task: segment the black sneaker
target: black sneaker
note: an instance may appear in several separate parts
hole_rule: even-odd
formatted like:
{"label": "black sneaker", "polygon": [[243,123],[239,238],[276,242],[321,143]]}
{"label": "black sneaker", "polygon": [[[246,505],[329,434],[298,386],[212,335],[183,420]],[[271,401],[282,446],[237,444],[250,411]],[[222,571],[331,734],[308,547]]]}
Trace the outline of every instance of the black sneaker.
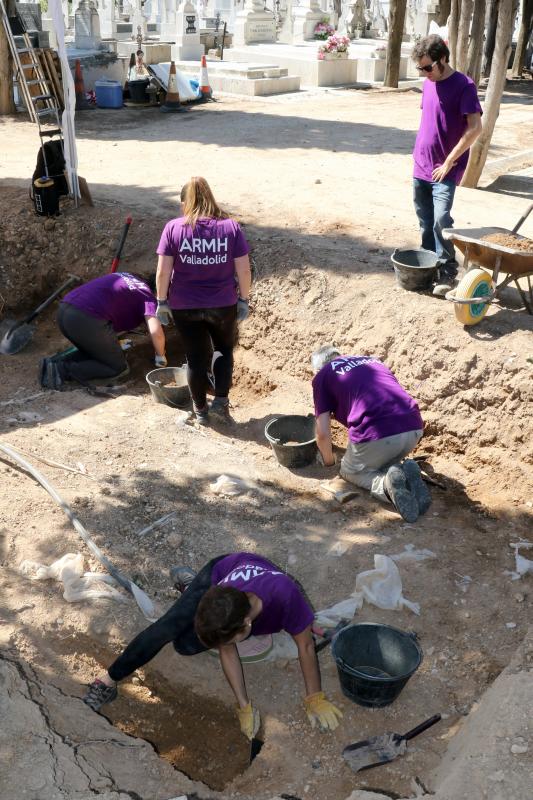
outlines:
{"label": "black sneaker", "polygon": [[404,520],[410,523],[415,522],[419,515],[419,510],[417,501],[415,496],[408,487],[406,475],[400,466],[395,464],[388,468],[385,478],[384,487],[386,492],[396,509]]}
{"label": "black sneaker", "polygon": [[204,426],[208,425],[209,419],[209,410],[207,405],[202,409],[196,409],[193,404],[193,408],[195,420],[198,425]]}
{"label": "black sneaker", "polygon": [[88,686],[88,690],[86,694],[83,698],[83,702],[90,707],[93,711],[98,712],[102,706],[115,700],[118,695],[117,686],[108,686],[98,679],[96,679]]}
{"label": "black sneaker", "polygon": [[46,357],[39,360],[39,366],[38,379],[42,388],[48,388],[47,375],[47,366],[50,359]]}
{"label": "black sneaker", "polygon": [[215,397],[211,403],[210,414],[218,421],[225,423],[229,423],[233,421],[230,412],[230,406],[228,398]]}
{"label": "black sneaker", "polygon": [[414,495],[417,501],[419,509],[419,514],[425,514],[431,505],[431,495],[427,486],[422,477],[420,467],[414,459],[406,459],[401,466],[403,471],[406,476],[409,489]]}
{"label": "black sneaker", "polygon": [[189,567],[185,566],[175,566],[170,569],[170,576],[174,586],[180,593],[184,592],[196,577],[197,573]]}
{"label": "black sneaker", "polygon": [[64,383],[58,364],[47,358],[45,377],[44,375],[43,381],[46,381],[46,388],[50,389],[61,390]]}

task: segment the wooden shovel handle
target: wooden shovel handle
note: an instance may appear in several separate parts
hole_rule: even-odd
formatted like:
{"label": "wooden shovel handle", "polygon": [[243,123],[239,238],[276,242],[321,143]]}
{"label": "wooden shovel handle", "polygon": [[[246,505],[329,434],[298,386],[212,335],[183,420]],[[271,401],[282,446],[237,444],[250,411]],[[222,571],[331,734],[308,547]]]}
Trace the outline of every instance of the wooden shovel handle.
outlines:
{"label": "wooden shovel handle", "polygon": [[401,737],[402,740],[408,741],[414,738],[426,730],[434,725],[441,720],[441,714],[436,714],[427,720],[411,730],[402,736]]}

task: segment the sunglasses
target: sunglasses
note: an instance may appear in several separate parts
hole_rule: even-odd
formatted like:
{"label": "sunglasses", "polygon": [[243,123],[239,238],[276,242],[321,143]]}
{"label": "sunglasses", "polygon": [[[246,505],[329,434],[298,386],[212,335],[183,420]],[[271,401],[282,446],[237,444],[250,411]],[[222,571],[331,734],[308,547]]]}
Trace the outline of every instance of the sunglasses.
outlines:
{"label": "sunglasses", "polygon": [[438,62],[436,61],[432,63],[432,64],[424,66],[417,66],[417,70],[421,72],[430,73],[431,73],[434,67]]}

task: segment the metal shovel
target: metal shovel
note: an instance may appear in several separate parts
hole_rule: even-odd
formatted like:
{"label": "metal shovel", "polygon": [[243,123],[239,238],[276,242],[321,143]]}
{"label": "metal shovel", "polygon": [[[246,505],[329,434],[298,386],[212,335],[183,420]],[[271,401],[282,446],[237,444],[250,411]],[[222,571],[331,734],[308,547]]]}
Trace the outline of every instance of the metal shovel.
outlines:
{"label": "metal shovel", "polygon": [[[27,345],[33,336],[34,328],[30,323],[44,310],[67,288],[81,280],[79,277],[71,275],[68,280],[64,283],[56,290],[30,314],[22,320],[17,322],[15,321],[5,321],[3,325],[4,329],[3,335],[0,341],[0,354],[12,355],[17,353]],[[7,323],[7,331],[5,329]]]}
{"label": "metal shovel", "polygon": [[394,760],[405,753],[407,749],[407,742],[420,734],[441,720],[441,715],[437,714],[403,735],[395,733],[387,733],[364,740],[347,746],[343,751],[343,757],[354,772],[376,767]]}

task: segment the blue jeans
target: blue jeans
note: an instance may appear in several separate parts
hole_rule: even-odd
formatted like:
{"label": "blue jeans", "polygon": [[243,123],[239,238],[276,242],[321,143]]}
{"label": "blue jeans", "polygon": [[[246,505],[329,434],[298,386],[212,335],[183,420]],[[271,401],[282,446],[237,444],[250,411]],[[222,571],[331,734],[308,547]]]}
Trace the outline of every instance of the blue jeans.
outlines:
{"label": "blue jeans", "polygon": [[458,266],[455,256],[455,250],[451,242],[444,239],[442,235],[442,230],[453,226],[453,220],[451,213],[456,186],[454,180],[446,180],[442,182],[432,182],[413,178],[413,195],[415,210],[419,221],[422,238],[421,246],[426,249],[435,252],[439,258],[440,272],[440,278],[455,278]]}

